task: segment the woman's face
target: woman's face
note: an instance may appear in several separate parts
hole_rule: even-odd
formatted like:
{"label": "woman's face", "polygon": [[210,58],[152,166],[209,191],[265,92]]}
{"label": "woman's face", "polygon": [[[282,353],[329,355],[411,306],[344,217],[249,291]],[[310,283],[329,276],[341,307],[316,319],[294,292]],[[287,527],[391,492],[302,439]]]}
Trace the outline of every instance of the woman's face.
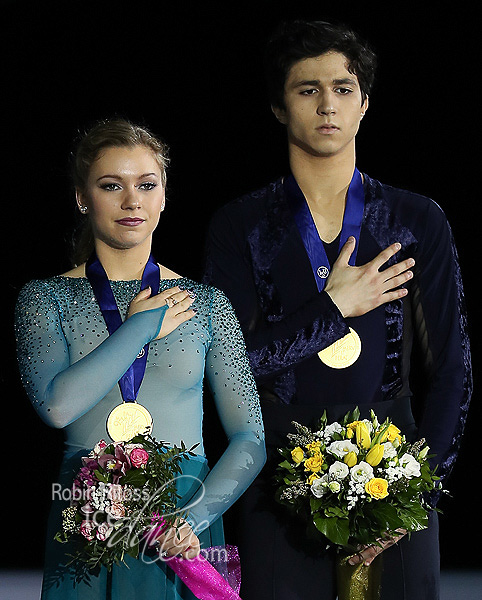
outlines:
{"label": "woman's face", "polygon": [[86,206],[95,240],[116,249],[125,249],[151,243],[152,234],[156,227],[165,202],[165,190],[161,181],[161,170],[151,150],[143,146],[113,147],[103,150],[91,167],[84,193],[77,190],[77,202],[79,207]]}

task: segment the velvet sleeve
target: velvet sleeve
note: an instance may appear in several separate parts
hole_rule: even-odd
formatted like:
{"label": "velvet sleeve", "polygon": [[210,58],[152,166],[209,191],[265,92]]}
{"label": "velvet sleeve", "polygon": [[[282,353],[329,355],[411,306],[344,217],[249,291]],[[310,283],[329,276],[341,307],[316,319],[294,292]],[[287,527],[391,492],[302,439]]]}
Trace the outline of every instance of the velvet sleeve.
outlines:
{"label": "velvet sleeve", "polygon": [[278,318],[265,314],[260,297],[265,291],[266,281],[256,281],[257,276],[254,271],[247,240],[248,232],[242,222],[237,223],[235,216],[228,214],[226,210],[220,210],[211,221],[207,243],[207,254],[205,282],[222,289],[231,301],[240,322],[246,342],[251,368],[258,381],[284,372],[328,346],[348,333],[349,328],[338,309],[325,292],[317,293],[296,311]]}
{"label": "velvet sleeve", "polygon": [[421,225],[425,230],[418,247],[413,290],[411,294],[414,325],[422,353],[426,391],[421,412],[419,435],[426,438],[432,453],[437,455],[432,461],[439,465],[438,474],[443,478],[449,474],[457,455],[465,423],[472,390],[472,373],[467,321],[462,282],[457,254],[450,228],[442,211],[435,203],[429,203]]}

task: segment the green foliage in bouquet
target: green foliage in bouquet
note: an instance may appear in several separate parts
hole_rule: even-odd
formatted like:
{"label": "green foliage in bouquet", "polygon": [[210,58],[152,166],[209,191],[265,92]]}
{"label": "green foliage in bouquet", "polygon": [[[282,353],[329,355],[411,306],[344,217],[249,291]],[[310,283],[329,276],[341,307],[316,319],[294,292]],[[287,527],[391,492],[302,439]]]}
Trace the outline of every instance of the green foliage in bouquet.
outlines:
{"label": "green foliage in bouquet", "polygon": [[278,466],[275,478],[277,487],[275,499],[313,525],[333,544],[350,550],[359,545],[375,544],[384,535],[395,535],[397,530],[417,531],[428,527],[428,515],[432,507],[428,504],[427,495],[439,486],[439,479],[429,464],[428,447],[423,439],[409,444],[399,428],[388,419],[381,424],[372,410],[370,419],[360,420],[359,408],[345,414],[341,421],[327,424],[326,411],[321,418],[319,428],[315,431],[293,421],[297,433],[288,434],[289,445],[278,450],[284,459]]}
{"label": "green foliage in bouquet", "polygon": [[127,442],[107,443],[102,439],[87,456],[82,458],[82,466],[76,476],[70,491],[70,506],[62,511],[62,528],[54,538],[61,543],[72,542],[72,562],[83,563],[88,570],[94,570],[101,566],[111,569],[114,564],[125,563],[126,554],[137,559],[141,551],[152,542],[162,529],[173,525],[176,518],[183,518],[187,514],[176,508],[177,493],[176,478],[181,475],[181,462],[194,455],[194,446],[188,450],[182,441],[180,447],[168,446],[148,435],[139,434]]}

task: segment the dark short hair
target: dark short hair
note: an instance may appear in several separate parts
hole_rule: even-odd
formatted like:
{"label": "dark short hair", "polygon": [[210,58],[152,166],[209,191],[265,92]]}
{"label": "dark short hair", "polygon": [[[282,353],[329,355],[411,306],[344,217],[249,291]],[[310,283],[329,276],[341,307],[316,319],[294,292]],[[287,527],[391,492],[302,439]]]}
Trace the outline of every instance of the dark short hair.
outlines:
{"label": "dark short hair", "polygon": [[376,67],[376,56],[374,52],[354,31],[343,25],[336,25],[321,21],[312,21],[296,20],[283,22],[277,28],[267,44],[265,55],[265,73],[270,103],[277,108],[285,108],[284,97],[284,87],[290,68],[297,62],[304,59],[319,56],[331,51],[342,53],[347,59],[349,72],[357,76],[362,94],[362,103],[370,93],[374,79]]}

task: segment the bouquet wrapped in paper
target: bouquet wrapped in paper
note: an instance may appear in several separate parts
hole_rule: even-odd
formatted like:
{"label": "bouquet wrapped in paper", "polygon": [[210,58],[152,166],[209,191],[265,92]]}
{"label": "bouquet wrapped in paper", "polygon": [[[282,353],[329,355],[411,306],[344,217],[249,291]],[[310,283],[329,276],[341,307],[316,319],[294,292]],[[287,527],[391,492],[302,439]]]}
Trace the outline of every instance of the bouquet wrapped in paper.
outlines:
{"label": "bouquet wrapped in paper", "polygon": [[[72,484],[70,506],[62,511],[62,528],[54,538],[61,543],[73,542],[72,562],[82,563],[88,571],[104,566],[110,571],[115,564],[125,563],[126,554],[138,560],[146,551],[153,550],[157,537],[166,529],[176,525],[179,519],[187,518],[187,512],[177,509],[178,496],[175,479],[182,475],[181,462],[194,455],[194,447],[187,449],[182,442],[181,447],[168,446],[148,435],[139,434],[127,442],[107,443],[102,439],[87,456],[82,458],[82,465]],[[209,600],[238,600],[239,581],[234,579],[236,590],[229,586],[226,581],[202,555],[192,559],[165,558],[167,563],[193,592],[199,598]],[[236,562],[234,547],[227,547],[231,562]]]}
{"label": "bouquet wrapped in paper", "polygon": [[[439,479],[429,464],[429,449],[424,439],[410,444],[400,429],[388,418],[381,424],[372,410],[370,419],[361,420],[358,408],[343,417],[339,422],[327,423],[326,412],[321,418],[318,430],[314,430],[293,421],[296,433],[288,434],[289,445],[278,450],[284,459],[278,466],[276,477],[277,484],[276,499],[303,518],[312,523],[324,538],[348,556],[364,546],[377,543],[382,537],[397,536],[401,530],[412,532],[426,528],[431,507],[427,500],[428,494],[438,486]],[[364,574],[361,586],[370,585]],[[378,596],[376,589],[371,595],[359,596],[365,598]],[[348,598],[357,597],[353,592]],[[363,563],[357,572],[363,569]]]}

